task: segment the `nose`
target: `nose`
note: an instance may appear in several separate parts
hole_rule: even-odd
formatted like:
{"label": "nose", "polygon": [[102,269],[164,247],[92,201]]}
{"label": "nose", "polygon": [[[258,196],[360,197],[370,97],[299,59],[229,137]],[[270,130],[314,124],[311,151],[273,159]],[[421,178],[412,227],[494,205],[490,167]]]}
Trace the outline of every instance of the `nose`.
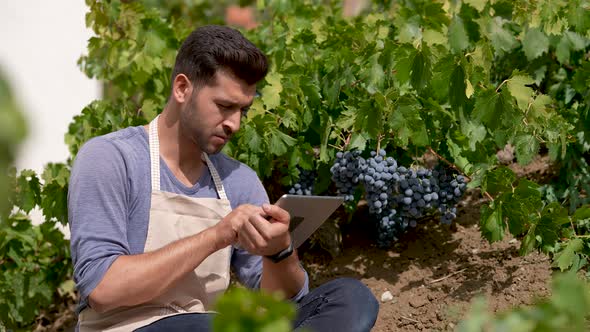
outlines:
{"label": "nose", "polygon": [[233,112],[227,117],[225,119],[222,124],[225,135],[230,136],[239,130],[241,122],[241,111],[236,111],[238,112]]}

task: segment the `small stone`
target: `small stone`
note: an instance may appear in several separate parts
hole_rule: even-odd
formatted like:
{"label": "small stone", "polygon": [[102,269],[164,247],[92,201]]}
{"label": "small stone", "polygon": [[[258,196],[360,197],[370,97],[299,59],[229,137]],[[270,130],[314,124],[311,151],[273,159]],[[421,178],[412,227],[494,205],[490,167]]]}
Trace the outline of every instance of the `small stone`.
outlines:
{"label": "small stone", "polygon": [[427,296],[428,300],[431,301],[432,301],[436,300],[436,296],[433,294],[429,293]]}
{"label": "small stone", "polygon": [[456,324],[454,324],[450,322],[449,324],[448,322],[448,326],[450,329],[454,329],[455,325]]}
{"label": "small stone", "polygon": [[512,239],[508,242],[511,244],[513,244],[517,242],[517,239]]}
{"label": "small stone", "polygon": [[473,253],[474,255],[479,253],[479,250],[477,249],[472,249],[471,251],[472,255]]}
{"label": "small stone", "polygon": [[385,291],[381,296],[381,302],[385,302],[392,301],[394,298],[390,291]]}

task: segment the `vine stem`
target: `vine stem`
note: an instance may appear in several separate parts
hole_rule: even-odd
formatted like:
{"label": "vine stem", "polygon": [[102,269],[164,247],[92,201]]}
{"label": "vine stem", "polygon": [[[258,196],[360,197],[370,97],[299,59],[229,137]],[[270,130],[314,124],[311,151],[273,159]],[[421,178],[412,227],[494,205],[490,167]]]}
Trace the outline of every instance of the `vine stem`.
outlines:
{"label": "vine stem", "polygon": [[[433,154],[440,160],[444,162],[452,168],[464,176],[470,181],[471,181],[471,177],[467,175],[453,163],[449,161],[445,158],[436,152],[432,147],[428,147],[428,150]],[[492,201],[494,201],[493,197],[487,192],[485,190],[482,194]]]}
{"label": "vine stem", "polygon": [[352,134],[353,133],[349,133],[345,140],[345,141],[344,149],[347,149],[345,148],[349,145]]}
{"label": "vine stem", "polygon": [[378,154],[381,148],[380,146],[381,144],[381,142],[384,137],[382,134],[379,134],[378,138],[377,147],[377,152]]}
{"label": "vine stem", "polygon": [[503,85],[510,80],[508,79],[505,80],[499,85],[495,91],[498,92],[499,90],[502,86]]}

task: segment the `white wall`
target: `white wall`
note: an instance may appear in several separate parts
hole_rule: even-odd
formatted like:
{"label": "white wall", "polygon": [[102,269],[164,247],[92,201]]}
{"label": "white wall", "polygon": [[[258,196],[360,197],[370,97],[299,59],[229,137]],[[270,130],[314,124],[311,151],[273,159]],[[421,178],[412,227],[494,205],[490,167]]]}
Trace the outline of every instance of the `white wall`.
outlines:
{"label": "white wall", "polygon": [[[86,50],[86,43],[93,32],[85,27],[85,14],[87,9],[83,0],[72,1],[68,0],[0,0],[0,67],[7,77],[27,119],[29,130],[27,140],[21,145],[16,164],[18,169],[32,169],[40,173],[47,162],[64,162],[70,154],[64,142],[64,135],[74,115],[80,113],[83,107],[99,97],[100,87],[99,82],[88,79],[78,68],[77,60]],[[34,223],[40,223],[43,219],[41,212],[37,209],[32,211],[31,216]],[[69,229],[60,227],[68,239]]]}
{"label": "white wall", "polygon": [[10,81],[13,91],[25,112],[29,128],[28,138],[22,145],[16,164],[19,169],[28,168],[40,172],[47,162],[64,162],[69,154],[64,141],[64,135],[73,116],[79,113],[88,104],[99,97],[100,89],[98,82],[88,79],[77,66],[77,60],[86,50],[86,42],[93,32],[85,27],[85,15],[87,8],[83,0],[72,1],[68,0],[1,0],[0,5],[0,66]]}

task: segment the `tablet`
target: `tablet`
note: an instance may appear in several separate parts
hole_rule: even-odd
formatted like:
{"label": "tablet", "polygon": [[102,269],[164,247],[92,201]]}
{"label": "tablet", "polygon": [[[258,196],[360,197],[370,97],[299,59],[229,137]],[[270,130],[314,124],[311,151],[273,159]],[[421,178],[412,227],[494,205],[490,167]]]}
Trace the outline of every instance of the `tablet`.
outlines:
{"label": "tablet", "polygon": [[315,196],[293,195],[285,194],[274,204],[279,206],[290,213],[291,218],[290,223],[290,230],[294,248],[298,247],[313,234],[344,201],[344,197],[332,196]]}

